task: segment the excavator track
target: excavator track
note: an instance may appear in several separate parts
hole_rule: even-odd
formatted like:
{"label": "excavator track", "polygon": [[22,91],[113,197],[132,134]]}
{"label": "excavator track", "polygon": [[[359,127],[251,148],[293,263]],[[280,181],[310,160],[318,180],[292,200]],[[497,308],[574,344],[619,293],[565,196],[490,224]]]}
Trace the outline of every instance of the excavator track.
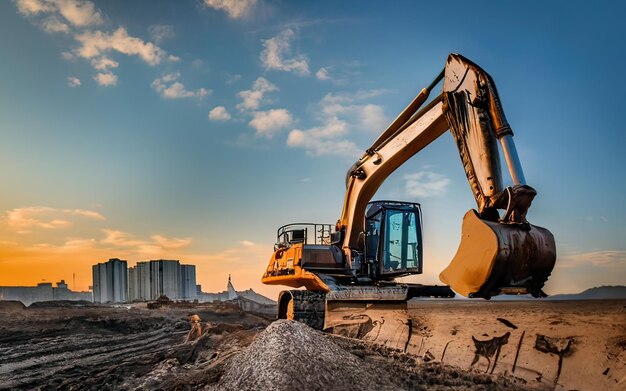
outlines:
{"label": "excavator track", "polygon": [[298,321],[307,325],[315,329],[322,330],[324,327],[325,301],[326,292],[298,290],[282,291],[279,296],[278,315],[278,319],[289,319]]}

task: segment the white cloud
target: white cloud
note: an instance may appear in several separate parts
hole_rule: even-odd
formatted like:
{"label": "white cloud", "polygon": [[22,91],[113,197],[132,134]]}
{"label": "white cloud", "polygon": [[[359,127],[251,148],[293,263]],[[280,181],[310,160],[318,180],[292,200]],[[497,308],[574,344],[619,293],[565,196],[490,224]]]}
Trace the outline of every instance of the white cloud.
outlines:
{"label": "white cloud", "polygon": [[236,82],[241,79],[242,76],[239,74],[229,76],[226,80],[226,84],[232,84]]}
{"label": "white cloud", "polygon": [[242,98],[242,103],[238,104],[237,108],[241,110],[255,110],[259,108],[262,100],[264,96],[267,92],[277,91],[279,88],[262,77],[259,77],[253,84],[253,86],[251,90],[240,91],[238,95]]}
{"label": "white cloud", "polygon": [[452,181],[444,175],[428,171],[421,171],[417,173],[408,174],[403,177],[405,181],[405,195],[412,198],[422,198],[438,196],[445,194],[446,190]]}
{"label": "white cloud", "polygon": [[254,5],[256,4],[257,0],[204,0],[205,7],[206,6],[217,10],[221,10],[227,13],[229,17],[234,19],[239,18],[246,16]]}
{"label": "white cloud", "polygon": [[268,138],[272,138],[276,132],[290,125],[294,121],[289,111],[285,109],[273,109],[266,111],[258,111],[253,113],[253,118],[248,124],[256,130],[256,135]]}
{"label": "white cloud", "polygon": [[[101,71],[94,78],[102,85],[116,85],[117,77],[109,71],[120,64],[108,57],[110,53],[116,52],[131,56],[136,56],[151,66],[156,66],[163,61],[178,62],[180,58],[165,51],[156,44],[130,35],[124,27],[120,27],[113,31],[102,31],[91,28],[104,23],[104,18],[93,2],[80,0],[14,0],[19,13],[27,17],[40,16],[39,24],[42,29],[49,33],[63,33],[70,34],[79,44],[72,49],[72,53],[65,51],[60,54],[66,60],[73,60],[78,57],[89,60],[96,71]],[[149,29],[150,34],[157,43],[174,36],[173,26],[163,25],[151,25]],[[185,92],[179,90],[179,86],[175,86],[173,94]]]}
{"label": "white cloud", "polygon": [[117,68],[119,65],[119,63],[106,57],[102,57],[94,59],[91,62],[92,67],[97,70],[104,71],[105,71],[112,68]]}
{"label": "white cloud", "polygon": [[151,85],[160,95],[163,99],[173,99],[196,98],[202,98],[210,93],[210,91],[204,88],[193,91],[187,90],[183,84],[177,81],[181,73],[175,72],[154,80]]}
{"label": "white cloud", "polygon": [[152,40],[156,43],[159,44],[171,38],[175,37],[174,27],[170,25],[152,25],[148,27],[148,31]]}
{"label": "white cloud", "polygon": [[210,111],[208,116],[209,120],[218,121],[227,121],[231,119],[231,115],[228,112],[225,107],[221,106],[217,106]]}
{"label": "white cloud", "polygon": [[357,156],[359,153],[359,148],[351,141],[340,138],[348,132],[348,124],[344,121],[334,118],[329,118],[323,126],[314,127],[307,130],[294,129],[288,134],[287,144],[289,147],[304,148],[308,154],[313,156],[328,155],[338,155]]}
{"label": "white cloud", "polygon": [[79,216],[93,219],[102,220],[106,219],[98,212],[81,209],[59,209],[50,207],[36,206],[31,207],[24,207],[7,210],[2,219],[5,223],[7,227],[20,233],[30,233],[32,228],[54,229],[63,228],[71,226],[74,222],[67,220],[68,216]]}
{"label": "white cloud", "polygon": [[73,53],[67,52],[62,52],[61,55],[62,58],[67,61],[71,61],[75,59],[75,55]]}
{"label": "white cloud", "polygon": [[123,231],[112,229],[102,229],[102,231],[106,236],[102,239],[98,243],[113,246],[119,248],[129,248],[142,254],[157,254],[165,251],[183,248],[189,246],[192,242],[192,238],[169,238],[162,235],[155,235],[151,236],[151,240],[134,239],[133,235]]}
{"label": "white cloud", "polygon": [[321,67],[316,73],[315,75],[318,80],[329,80],[330,78],[328,71],[325,67]]}
{"label": "white cloud", "polygon": [[68,21],[72,24],[79,27],[83,27],[102,24],[103,20],[99,12],[95,10],[95,7],[93,3],[89,1],[71,0],[54,0],[60,14]]}
{"label": "white cloud", "polygon": [[193,239],[189,238],[169,238],[163,235],[154,235],[150,237],[155,243],[163,249],[176,249],[186,247],[190,245]]}
{"label": "white cloud", "polygon": [[51,12],[55,10],[54,4],[48,1],[36,0],[16,0],[15,3],[20,13],[26,16],[37,14],[43,12]]}
{"label": "white cloud", "polygon": [[81,80],[75,77],[68,77],[67,80],[67,85],[70,87],[76,87],[81,86]]}
{"label": "white cloud", "polygon": [[323,114],[330,117],[335,116],[342,116],[352,123],[357,124],[363,129],[378,132],[389,123],[385,115],[382,107],[374,104],[358,104],[357,102],[375,97],[384,93],[384,90],[367,90],[360,91],[350,94],[345,93],[335,94],[330,93],[325,96],[320,103]]}
{"label": "white cloud", "polygon": [[595,250],[595,251],[572,253],[561,255],[559,255],[556,265],[556,267],[565,269],[576,268],[588,265],[596,267],[626,267],[626,251],[620,250]]}
{"label": "white cloud", "polygon": [[65,213],[72,215],[98,220],[105,220],[105,217],[100,213],[95,211],[82,209],[63,209],[62,212]]}
{"label": "white cloud", "polygon": [[309,155],[315,156],[332,154],[336,155],[359,156],[360,150],[355,143],[346,138],[352,129],[378,131],[388,122],[382,107],[372,104],[363,104],[358,102],[382,94],[384,90],[369,90],[348,94],[327,94],[317,105],[318,110],[317,117],[322,124],[305,130],[299,129],[294,129],[288,134],[287,145],[291,147],[305,149]]}
{"label": "white cloud", "polygon": [[294,72],[301,75],[307,75],[310,73],[308,65],[308,61],[305,56],[300,54],[290,58],[284,58],[290,54],[291,50],[291,42],[295,36],[293,29],[286,29],[275,37],[264,41],[264,49],[261,53],[260,58],[263,65],[267,70],[280,70],[290,72]]}
{"label": "white cloud", "polygon": [[380,106],[372,104],[367,104],[356,109],[361,117],[362,126],[370,130],[377,131],[381,131],[385,128],[389,121],[384,113],[384,109]]}
{"label": "white cloud", "polygon": [[110,72],[103,72],[105,73],[100,73],[96,74],[93,78],[99,85],[104,86],[114,86],[118,83],[117,82],[118,79],[116,75]]}
{"label": "white cloud", "polygon": [[169,83],[178,80],[180,77],[180,73],[178,72],[172,72],[174,73],[167,74],[160,78],[160,82],[167,83]]}
{"label": "white cloud", "polygon": [[18,232],[25,233],[24,229],[35,228],[53,229],[66,227],[72,224],[70,221],[59,218],[49,217],[44,220],[44,215],[52,215],[57,211],[53,208],[43,207],[28,207],[24,208],[16,208],[6,212],[5,220],[9,228],[17,229]]}
{"label": "white cloud", "polygon": [[145,42],[139,38],[129,36],[125,28],[120,27],[111,34],[108,34],[101,31],[87,32],[76,35],[75,39],[82,45],[75,50],[76,55],[88,59],[101,56],[111,51],[116,51],[128,55],[136,55],[148,64],[152,66],[157,65],[162,61],[166,54],[161,48],[150,42]]}
{"label": "white cloud", "polygon": [[[41,13],[57,13],[74,26],[83,27],[102,24],[103,20],[99,12],[95,8],[94,3],[89,1],[75,0],[17,0],[15,3],[20,13],[26,16],[30,16]],[[61,22],[54,15],[51,29],[46,28],[46,23],[44,23],[44,30],[51,32],[59,32],[60,24],[67,26]]]}
{"label": "white cloud", "polygon": [[240,242],[243,246],[248,247],[255,246],[255,243],[251,241],[245,240],[244,240]]}
{"label": "white cloud", "polygon": [[205,96],[209,93],[205,88],[201,88],[195,91],[190,91],[186,90],[183,84],[179,82],[175,82],[161,91],[160,90],[162,98],[171,99],[194,98],[200,98]]}
{"label": "white cloud", "polygon": [[355,102],[364,100],[380,96],[388,92],[387,90],[381,89],[372,89],[370,90],[359,90],[353,93],[342,93],[334,94],[330,93],[325,96],[324,99],[325,102],[331,104],[350,104]]}
{"label": "white cloud", "polygon": [[50,17],[45,19],[42,23],[42,29],[49,33],[55,33],[57,32],[66,33],[66,34],[70,32],[70,29],[68,25],[62,22],[55,16]]}

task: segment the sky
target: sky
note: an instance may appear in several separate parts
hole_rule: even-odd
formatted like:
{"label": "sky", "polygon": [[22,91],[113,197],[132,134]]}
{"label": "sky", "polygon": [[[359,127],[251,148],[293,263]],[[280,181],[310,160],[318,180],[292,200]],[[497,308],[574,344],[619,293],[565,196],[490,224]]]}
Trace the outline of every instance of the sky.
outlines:
{"label": "sky", "polygon": [[[557,243],[557,264],[545,289],[549,293],[570,293],[601,285],[626,285],[626,202],[624,101],[626,58],[623,2],[543,1],[454,1],[438,2],[223,0],[140,1],[18,0],[0,2],[0,221],[0,285],[28,285],[65,279],[73,290],[86,290],[91,283],[91,265],[116,257],[130,262],[174,258],[197,266],[197,281],[206,293],[224,290],[229,273],[237,290],[250,288],[274,298],[281,288],[261,285],[260,279],[271,256],[277,228],[291,222],[335,223],[340,214],[345,190],[344,173],[393,118],[441,71],[450,52],[462,53],[493,76],[515,139],[527,182],[539,192],[528,214],[529,222],[550,229]],[[461,220],[466,211],[476,207],[451,135],[447,132],[391,175],[374,198],[421,202],[424,222],[424,274],[404,279],[431,285],[452,258],[460,241]],[[505,171],[505,184],[512,183]]]}

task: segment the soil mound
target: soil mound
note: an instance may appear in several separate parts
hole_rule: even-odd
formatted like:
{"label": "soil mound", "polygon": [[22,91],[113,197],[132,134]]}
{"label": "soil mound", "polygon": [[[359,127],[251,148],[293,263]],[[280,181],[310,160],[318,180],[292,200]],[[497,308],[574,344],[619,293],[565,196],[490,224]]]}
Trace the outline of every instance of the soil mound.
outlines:
{"label": "soil mound", "polygon": [[8,301],[0,301],[0,312],[8,312],[19,311],[23,310],[27,307],[20,301],[6,300]]}
{"label": "soil mound", "polygon": [[461,372],[454,368],[439,364],[422,364],[413,357],[389,349],[379,348],[367,348],[365,344],[343,338],[325,335],[298,322],[279,320],[267,327],[250,346],[234,357],[228,364],[218,384],[208,387],[209,390],[318,390],[331,389],[354,390],[388,390],[465,389],[506,390],[524,389],[510,379],[469,372]]}
{"label": "soil mound", "polygon": [[82,300],[78,300],[74,301],[70,300],[57,300],[53,301],[49,301],[35,302],[30,305],[29,308],[59,308],[80,307],[94,306],[97,304],[88,301]]}
{"label": "soil mound", "polygon": [[270,325],[249,348],[233,358],[221,380],[218,388],[229,390],[285,390],[289,389],[314,390],[323,388],[344,389],[367,389],[376,379],[375,375],[365,367],[361,366],[357,357],[345,351],[319,333],[299,322],[287,321],[277,321]]}

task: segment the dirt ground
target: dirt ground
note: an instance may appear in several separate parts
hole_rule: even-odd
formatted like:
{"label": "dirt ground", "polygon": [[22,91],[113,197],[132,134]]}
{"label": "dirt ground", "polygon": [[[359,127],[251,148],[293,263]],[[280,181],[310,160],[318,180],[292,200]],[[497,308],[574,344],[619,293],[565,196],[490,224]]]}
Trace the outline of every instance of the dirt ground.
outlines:
{"label": "dirt ground", "polygon": [[430,301],[415,301],[409,302],[413,331],[407,352],[420,356],[428,356],[436,360],[465,369],[471,368],[489,373],[511,374],[532,384],[544,384],[555,388],[585,390],[626,390],[626,300],[591,300],[569,301],[532,300],[524,301],[455,301],[454,306],[440,300]]}
{"label": "dirt ground", "polygon": [[[270,323],[268,319],[239,311],[236,307],[223,306],[214,308],[148,310],[145,306],[80,306],[49,303],[24,309],[12,303],[0,302],[0,389],[76,390],[137,389],[191,389],[177,385],[193,367],[208,361],[214,361],[215,355],[236,351],[249,344],[256,335]],[[214,322],[215,327],[197,344],[183,343],[190,328],[187,318],[191,312],[198,313],[204,322]]]}
{"label": "dirt ground", "polygon": [[[25,308],[18,303],[0,302],[0,389],[71,390],[293,390],[324,390],[329,389],[360,390],[429,390],[434,389],[479,390],[534,390],[541,389],[616,390],[624,387],[626,354],[626,301],[598,302],[494,302],[489,304],[451,300],[411,302],[412,335],[405,349],[398,350],[322,333],[291,321],[276,321],[240,311],[234,306],[206,306],[199,308],[149,310],[143,306],[81,306],[53,303]],[[205,333],[195,342],[184,342],[190,327],[187,316],[197,312],[204,322]]]}

